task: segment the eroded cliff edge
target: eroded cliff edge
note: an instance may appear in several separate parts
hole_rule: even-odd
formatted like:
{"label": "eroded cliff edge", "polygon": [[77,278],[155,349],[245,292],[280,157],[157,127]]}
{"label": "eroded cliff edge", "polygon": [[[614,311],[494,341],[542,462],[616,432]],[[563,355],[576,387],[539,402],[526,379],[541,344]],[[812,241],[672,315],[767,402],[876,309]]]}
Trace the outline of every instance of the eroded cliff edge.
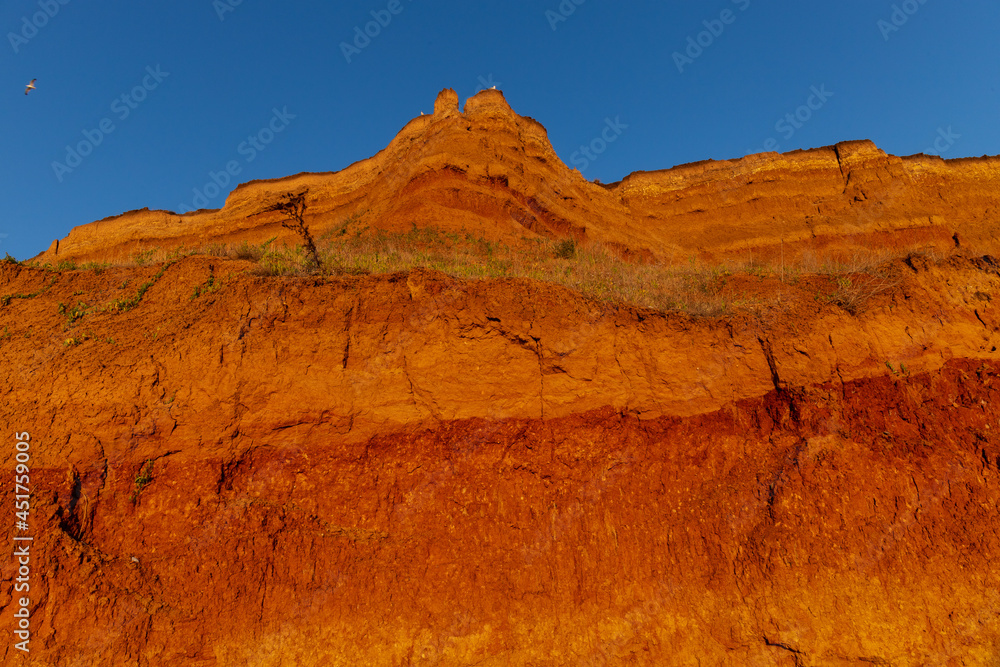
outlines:
{"label": "eroded cliff edge", "polygon": [[146,248],[198,248],[210,242],[294,240],[275,214],[258,215],[283,193],[308,189],[309,222],[318,237],[351,218],[373,229],[404,230],[413,226],[479,235],[515,244],[520,238],[574,238],[582,242],[596,242],[663,260],[694,255],[716,261],[753,252],[759,257],[783,252],[790,260],[804,253],[823,253],[832,249],[924,247],[943,251],[961,242],[981,253],[999,254],[995,224],[1000,206],[1000,157],[947,160],[923,155],[900,158],[886,154],[869,141],[848,141],[829,147],[683,165],[662,171],[633,173],[615,185],[597,185],[565,165],[552,148],[542,124],[513,112],[500,91],[486,90],[467,100],[461,112],[455,91],[445,90],[439,95],[433,115],[416,117],[381,152],[335,173],[305,174],[238,185],[222,208],[178,215],[167,211],[136,211],[79,226],[37,258],[42,262],[123,260]]}
{"label": "eroded cliff edge", "polygon": [[[934,262],[915,255],[892,267],[900,283],[856,315],[814,299],[814,282],[786,286],[789,306],[764,317],[700,318],[597,303],[556,286],[526,281],[461,281],[427,270],[383,276],[298,279],[249,276],[246,263],[196,256],[165,266],[58,272],[0,263],[2,291],[3,423],[33,435],[34,451],[35,665],[628,664],[989,664],[1000,656],[1000,544],[1000,320],[994,305],[1000,270],[994,258],[957,253]],[[95,307],[69,324],[65,304],[108,305],[159,274],[138,305],[124,313]],[[205,296],[191,297],[212,276],[223,286]],[[9,547],[3,558],[4,582],[12,582]],[[10,583],[0,600],[9,623]],[[6,447],[3,469],[12,470],[13,451]],[[8,644],[4,662],[18,660]]]}

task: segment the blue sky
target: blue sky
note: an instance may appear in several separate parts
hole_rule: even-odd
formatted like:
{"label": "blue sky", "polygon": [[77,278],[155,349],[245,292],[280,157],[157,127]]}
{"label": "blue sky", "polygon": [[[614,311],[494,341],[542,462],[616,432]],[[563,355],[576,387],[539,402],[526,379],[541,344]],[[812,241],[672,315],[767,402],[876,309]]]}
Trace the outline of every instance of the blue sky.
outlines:
{"label": "blue sky", "polygon": [[[1000,153],[1000,9],[995,0],[842,0],[838,2],[735,0],[612,3],[606,0],[363,0],[282,2],[261,0],[0,0],[0,250],[21,259],[36,255],[75,226],[140,207],[180,210],[232,163],[240,173],[202,205],[220,207],[235,183],[308,171],[336,171],[383,148],[410,118],[432,110],[436,93],[451,86],[463,101],[485,85],[498,85],[516,111],[544,123],[559,157],[591,178],[613,183],[633,171],[659,169],[697,160],[733,158],[773,148],[781,152],[867,138],[898,156],[938,150],[947,158]],[[583,162],[579,149],[600,136],[609,118],[621,131],[603,153]],[[368,26],[374,36],[346,55],[343,44],[379,17],[385,25]],[[37,77],[37,89],[25,97],[24,85]]]}

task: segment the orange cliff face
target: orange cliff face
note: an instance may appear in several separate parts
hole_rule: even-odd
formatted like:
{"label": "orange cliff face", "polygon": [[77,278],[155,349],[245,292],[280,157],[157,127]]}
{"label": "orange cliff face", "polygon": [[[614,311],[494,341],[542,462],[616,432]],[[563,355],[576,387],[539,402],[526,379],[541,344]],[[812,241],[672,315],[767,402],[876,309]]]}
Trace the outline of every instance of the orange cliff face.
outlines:
{"label": "orange cliff face", "polygon": [[[992,664],[1000,654],[1000,352],[1000,314],[991,304],[1000,290],[1000,263],[958,255],[938,264],[914,262],[897,291],[855,316],[787,288],[796,308],[778,317],[712,319],[599,304],[559,287],[528,281],[460,281],[434,272],[328,279],[264,278],[246,274],[247,263],[194,256],[163,267],[57,272],[0,264],[0,292],[11,297],[0,311],[4,424],[31,435],[31,665],[266,665],[671,664]],[[14,556],[8,543],[0,605],[11,610]],[[131,310],[104,309],[149,282],[141,302]],[[0,469],[13,480],[15,444],[6,439]],[[213,278],[221,288],[192,299]],[[9,642],[2,662],[19,664]],[[2,501],[14,507],[13,482]],[[13,632],[6,612],[0,630]]]}
{"label": "orange cliff face", "polygon": [[[804,274],[794,280],[734,275],[748,289],[781,291],[772,306],[707,318],[598,301],[557,285],[526,279],[463,280],[424,268],[385,275],[262,276],[249,261],[194,254],[155,266],[114,265],[95,270],[64,270],[0,261],[0,418],[10,432],[0,443],[0,474],[12,481],[19,461],[12,433],[30,433],[30,531],[29,597],[32,666],[432,665],[1000,665],[1000,260],[993,256],[996,162],[887,157],[868,142],[635,174],[609,187],[587,182],[557,160],[540,125],[513,113],[496,90],[478,94],[459,113],[457,95],[445,90],[432,115],[413,120],[382,153],[339,172],[240,185],[221,210],[179,216],[145,210],[77,228],[42,260],[123,260],[137,249],[272,238],[281,231],[276,219],[256,214],[284,193],[309,188],[309,223],[317,236],[353,215],[382,229],[434,226],[516,243],[533,235],[601,242],[656,259],[683,252],[718,259],[776,248],[787,255],[864,246],[898,251],[883,286],[856,310],[824,298],[835,278]],[[15,635],[18,566],[11,542],[1,554],[0,631]],[[29,664],[10,641],[0,651],[2,664]],[[9,481],[0,500],[14,508],[16,487]]]}
{"label": "orange cliff face", "polygon": [[784,154],[767,153],[734,160],[702,162],[662,171],[633,173],[615,185],[604,186],[588,181],[558,159],[541,124],[513,112],[498,90],[484,90],[468,100],[461,113],[455,91],[445,90],[437,98],[434,115],[416,117],[378,154],[335,173],[307,174],[240,185],[230,194],[223,208],[178,215],[164,211],[136,211],[80,226],[37,258],[41,261],[126,259],[143,247],[199,247],[209,241],[260,241],[276,237],[293,241],[276,214],[259,214],[282,194],[309,188],[307,220],[318,237],[352,216],[373,229],[407,230],[414,226],[469,233],[512,243],[539,236],[593,241],[661,259],[698,255],[715,260],[776,252],[823,254],[831,250],[871,247],[951,249],[959,226],[963,242],[981,252],[996,252],[995,221],[1000,205],[1000,158],[943,159],[921,155],[905,158],[886,155],[868,140]]}

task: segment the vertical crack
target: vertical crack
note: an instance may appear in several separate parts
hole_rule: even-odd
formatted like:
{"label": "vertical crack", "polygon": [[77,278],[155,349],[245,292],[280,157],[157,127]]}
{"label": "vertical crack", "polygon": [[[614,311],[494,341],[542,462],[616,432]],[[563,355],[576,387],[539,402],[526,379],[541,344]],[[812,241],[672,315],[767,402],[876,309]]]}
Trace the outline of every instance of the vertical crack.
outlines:
{"label": "vertical crack", "polygon": [[846,194],[847,190],[850,180],[850,174],[845,172],[843,161],[841,153],[841,149],[840,145],[834,145],[834,151],[837,158],[839,168],[841,173],[844,178],[844,194]]}
{"label": "vertical crack", "polygon": [[776,391],[782,392],[781,382],[778,371],[771,344],[769,339],[757,337],[769,367],[773,385]]}
{"label": "vertical crack", "polygon": [[346,315],[346,323],[344,329],[346,337],[346,341],[341,361],[342,365],[342,369],[346,369],[348,364],[351,342],[351,331],[353,319],[353,314],[355,305],[352,303]]}
{"label": "vertical crack", "polygon": [[770,340],[765,337],[757,337],[769,368],[772,382],[777,397],[786,403],[789,411],[789,415],[795,424],[800,423],[800,414],[795,391],[790,392],[782,386],[784,384],[780,378],[776,361],[774,355]]}
{"label": "vertical crack", "polygon": [[540,345],[540,338],[532,337],[532,339],[535,343],[535,351],[537,356],[539,368],[540,387],[539,388],[539,401],[540,419],[544,421],[545,417],[544,410],[544,371],[541,346]]}

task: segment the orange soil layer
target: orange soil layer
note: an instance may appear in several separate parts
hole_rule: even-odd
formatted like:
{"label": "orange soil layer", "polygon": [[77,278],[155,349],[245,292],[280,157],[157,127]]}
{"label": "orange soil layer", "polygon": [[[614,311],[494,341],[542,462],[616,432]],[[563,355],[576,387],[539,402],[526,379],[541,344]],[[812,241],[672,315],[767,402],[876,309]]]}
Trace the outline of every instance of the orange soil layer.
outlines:
{"label": "orange soil layer", "polygon": [[[700,318],[597,303],[556,286],[515,280],[459,281],[426,270],[388,276],[302,279],[254,278],[243,263],[194,256],[169,266],[132,311],[104,310],[152,278],[162,267],[55,273],[0,263],[2,353],[0,418],[7,427],[0,471],[13,480],[13,431],[32,435],[32,665],[296,665],[915,664],[982,665],[1000,661],[1000,315],[994,305],[1000,268],[993,258],[955,255],[934,264],[914,258],[893,267],[900,285],[874,299],[856,316],[816,299],[817,281],[784,286],[782,306],[759,317]],[[1,554],[0,631],[11,633],[14,559],[9,545]],[[4,665],[24,662],[9,641],[2,651]],[[211,275],[223,286],[193,299]],[[4,507],[13,507],[13,481],[2,487]]]}
{"label": "orange soil layer", "polygon": [[[334,174],[305,174],[237,187],[220,210],[179,214],[142,210],[78,227],[37,258],[46,263],[126,260],[139,249],[293,238],[265,208],[283,194],[308,188],[308,224],[317,237],[350,221],[350,230],[433,228],[518,244],[539,236],[605,244],[628,256],[670,261],[748,259],[806,264],[861,249],[897,254],[932,248],[941,261],[912,256],[888,266],[893,286],[852,314],[830,303],[831,278],[805,275],[791,283],[742,275],[728,278],[724,289],[763,301],[761,308],[712,319],[599,303],[557,286],[525,280],[461,281],[426,269],[391,275],[286,279],[251,276],[249,263],[195,255],[167,265],[56,273],[0,262],[0,419],[7,429],[0,455],[3,506],[14,507],[14,432],[32,436],[31,666],[419,665],[1000,665],[1000,330],[997,213],[1000,208],[1000,160],[888,156],[868,141],[639,173],[607,186],[589,182],[558,160],[541,125],[512,111],[498,91],[483,91],[459,110],[457,94],[444,90],[431,116],[413,119],[381,153]],[[0,632],[13,633],[16,562],[11,542],[0,554]],[[29,664],[10,641],[0,651],[3,664]]]}

